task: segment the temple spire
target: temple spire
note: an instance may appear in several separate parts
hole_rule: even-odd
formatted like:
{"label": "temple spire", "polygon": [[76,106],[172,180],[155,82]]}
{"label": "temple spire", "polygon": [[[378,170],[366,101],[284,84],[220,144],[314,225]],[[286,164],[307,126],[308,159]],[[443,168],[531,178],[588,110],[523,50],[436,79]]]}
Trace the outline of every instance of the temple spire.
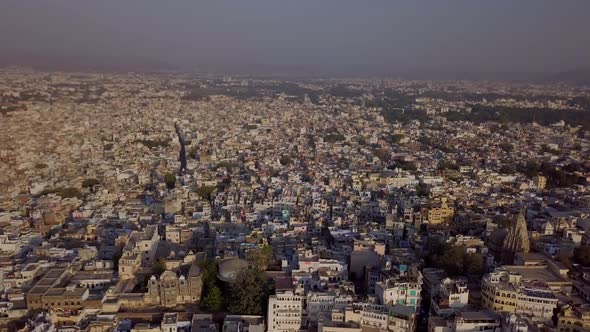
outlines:
{"label": "temple spire", "polygon": [[503,243],[503,247],[502,260],[504,264],[513,264],[514,260],[515,254],[520,253],[528,253],[530,250],[530,244],[527,227],[525,216],[526,214],[526,210],[524,207],[520,212],[515,223],[511,227],[508,234]]}

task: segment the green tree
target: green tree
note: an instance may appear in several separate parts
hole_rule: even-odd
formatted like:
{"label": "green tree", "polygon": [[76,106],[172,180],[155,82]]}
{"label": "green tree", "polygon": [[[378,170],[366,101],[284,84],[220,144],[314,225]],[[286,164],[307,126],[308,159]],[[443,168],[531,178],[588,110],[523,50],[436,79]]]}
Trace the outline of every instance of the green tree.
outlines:
{"label": "green tree", "polygon": [[201,270],[202,276],[202,280],[205,287],[215,284],[218,272],[218,267],[216,262],[212,260],[206,260],[208,261],[203,261],[199,263],[199,266]]}
{"label": "green tree", "polygon": [[83,195],[78,188],[72,187],[67,187],[65,188],[61,187],[57,187],[59,188],[49,189],[43,190],[40,194],[40,195],[44,195],[52,193],[54,193],[59,196],[63,198],[77,198],[82,199]]}
{"label": "green tree", "polygon": [[345,136],[341,134],[337,133],[329,133],[331,134],[324,135],[323,138],[324,142],[330,143],[334,143],[343,141],[345,140]]}
{"label": "green tree", "polygon": [[485,266],[484,257],[479,253],[466,253],[463,247],[459,246],[455,246],[440,239],[434,239],[428,242],[429,253],[426,259],[428,265],[440,268],[446,271],[450,276],[471,275],[482,275],[485,271]]}
{"label": "green tree", "polygon": [[396,144],[400,142],[404,137],[402,134],[395,134],[391,136],[391,141]]}
{"label": "green tree", "polygon": [[113,269],[116,271],[118,271],[119,262],[122,256],[122,248],[116,247],[112,258],[113,262]]}
{"label": "green tree", "polygon": [[223,299],[221,290],[215,285],[208,289],[206,296],[203,299],[202,304],[204,308],[210,311],[214,311],[215,312],[221,310],[223,303]]}
{"label": "green tree", "polygon": [[270,264],[272,263],[273,255],[272,247],[269,245],[265,245],[261,248],[259,248],[250,252],[249,255],[248,260],[253,263],[255,267],[263,271],[267,269]]}
{"label": "green tree", "polygon": [[578,263],[584,266],[590,266],[590,246],[582,246],[580,247],[575,249],[574,254],[574,260]]}
{"label": "green tree", "polygon": [[521,167],[520,171],[529,177],[534,177],[532,176],[538,175],[541,169],[541,165],[535,160],[531,160],[533,159],[527,161],[525,165],[521,166]]}
{"label": "green tree", "polygon": [[453,161],[449,160],[441,160],[438,165],[438,170],[459,170],[459,166]]}
{"label": "green tree", "polygon": [[199,155],[199,150],[198,146],[194,146],[190,148],[187,154],[188,157],[192,159],[196,159]]}
{"label": "green tree", "polygon": [[419,196],[427,196],[430,194],[430,190],[427,185],[423,183],[419,183],[416,187],[416,194]]}
{"label": "green tree", "polygon": [[268,171],[269,176],[272,177],[276,177],[280,176],[280,171],[276,169],[270,168]]}
{"label": "green tree", "polygon": [[454,246],[448,250],[441,255],[438,260],[439,267],[445,270],[448,274],[452,276],[461,275],[464,270],[464,257],[463,248]]}
{"label": "green tree", "polygon": [[294,162],[293,161],[291,157],[287,155],[283,155],[279,160],[281,165],[286,166],[290,165]]}
{"label": "green tree", "polygon": [[384,149],[379,148],[373,150],[373,155],[379,159],[381,160],[385,160],[388,156],[389,155],[387,151]]}
{"label": "green tree", "polygon": [[472,275],[479,275],[484,273],[484,259],[482,255],[477,253],[464,254],[464,270],[465,274]]}
{"label": "green tree", "polygon": [[160,276],[165,270],[166,272],[166,267],[165,262],[161,259],[160,259],[156,261],[156,262],[152,267],[152,271],[153,275]]}
{"label": "green tree", "polygon": [[164,179],[166,186],[168,189],[172,189],[175,188],[176,182],[176,177],[174,174],[170,173],[166,173],[164,177]]}
{"label": "green tree", "polygon": [[513,174],[515,173],[515,169],[512,166],[508,165],[502,165],[499,170],[499,173],[504,174]]}
{"label": "green tree", "polygon": [[135,141],[139,143],[140,143],[147,147],[147,148],[152,149],[160,147],[165,147],[169,146],[169,139],[158,140],[142,139],[140,140]]}
{"label": "green tree", "polygon": [[513,149],[513,145],[509,143],[503,142],[504,143],[500,143],[499,146],[503,151],[507,152],[511,152]]}
{"label": "green tree", "polygon": [[253,268],[255,269],[245,269],[240,272],[230,286],[229,311],[234,314],[253,315],[263,315],[265,307],[272,288],[269,281],[259,269]]}
{"label": "green tree", "polygon": [[198,188],[197,188],[196,192],[200,197],[204,199],[211,200],[211,195],[215,189],[215,187],[213,186],[202,186]]}
{"label": "green tree", "polygon": [[82,183],[82,187],[85,188],[93,187],[94,186],[100,183],[99,180],[98,180],[94,178],[88,178],[90,179],[85,179]]}
{"label": "green tree", "polygon": [[217,283],[218,266],[216,262],[212,260],[207,260],[199,263],[199,266],[201,270],[202,279],[203,283],[203,292],[204,296],[201,304],[204,309],[212,311],[218,311],[222,308],[223,304],[223,298],[222,293]]}

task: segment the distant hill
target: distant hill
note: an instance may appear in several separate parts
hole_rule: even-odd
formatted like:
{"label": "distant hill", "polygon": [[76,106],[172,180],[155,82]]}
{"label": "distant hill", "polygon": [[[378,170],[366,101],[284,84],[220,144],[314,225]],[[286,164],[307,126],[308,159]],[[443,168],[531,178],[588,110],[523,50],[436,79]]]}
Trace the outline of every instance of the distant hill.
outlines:
{"label": "distant hill", "polygon": [[33,54],[14,54],[0,53],[0,67],[9,66],[19,66],[30,67],[41,70],[78,71],[94,71],[117,72],[140,72],[173,71],[179,68],[163,61],[140,57],[120,57],[98,56],[70,56],[66,55],[52,56],[45,56]]}
{"label": "distant hill", "polygon": [[590,68],[585,69],[577,69],[556,73],[558,74],[551,75],[545,78],[546,81],[551,82],[561,82],[578,85],[590,85]]}
{"label": "distant hill", "polygon": [[135,56],[59,55],[19,54],[12,54],[8,52],[0,52],[0,67],[9,66],[23,66],[43,70],[117,72],[151,72],[174,71],[192,71],[196,69],[200,71],[219,74],[264,76],[273,77],[330,77],[334,78],[349,77],[396,78],[415,80],[478,80],[511,81],[546,82],[555,83],[560,82],[576,85],[590,85],[590,69],[574,69],[553,74],[526,72],[470,71],[433,68],[393,68],[386,66],[367,64],[345,65],[305,65],[301,64],[285,65],[231,63],[223,64],[214,64],[208,63],[176,65],[163,61],[147,57]]}

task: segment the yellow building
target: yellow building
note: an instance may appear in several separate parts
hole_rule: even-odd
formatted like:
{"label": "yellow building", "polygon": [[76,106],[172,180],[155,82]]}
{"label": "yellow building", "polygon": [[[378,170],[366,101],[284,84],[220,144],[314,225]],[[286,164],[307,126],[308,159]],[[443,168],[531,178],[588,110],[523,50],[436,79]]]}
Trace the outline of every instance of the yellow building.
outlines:
{"label": "yellow building", "polygon": [[440,224],[444,222],[451,222],[454,215],[454,208],[448,205],[446,198],[442,198],[440,204],[437,204],[426,207],[423,207],[421,212],[422,216],[427,216],[429,224]]}
{"label": "yellow building", "polygon": [[484,278],[482,285],[482,306],[492,311],[515,313],[517,304],[518,293],[514,287],[510,285],[495,284]]}
{"label": "yellow building", "polygon": [[544,176],[540,175],[533,177],[533,182],[534,186],[538,189],[545,189],[546,187],[546,179]]}
{"label": "yellow building", "polygon": [[557,324],[557,331],[562,332],[577,332],[586,331],[590,330],[590,306],[584,305],[585,306],[574,307],[568,306],[564,307],[558,315]]}
{"label": "yellow building", "polygon": [[508,271],[498,271],[485,275],[482,281],[482,304],[484,308],[499,312],[514,313],[528,316],[535,320],[549,320],[553,315],[553,311],[557,308],[558,300],[552,292],[546,285],[523,281],[522,275],[509,273]]}

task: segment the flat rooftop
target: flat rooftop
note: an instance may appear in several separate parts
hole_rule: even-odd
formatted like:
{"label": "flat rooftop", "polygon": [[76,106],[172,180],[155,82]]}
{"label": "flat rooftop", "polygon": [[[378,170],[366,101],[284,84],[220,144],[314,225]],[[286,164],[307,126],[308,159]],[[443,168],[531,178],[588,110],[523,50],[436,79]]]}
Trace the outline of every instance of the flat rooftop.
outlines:
{"label": "flat rooftop", "polygon": [[551,271],[548,267],[544,266],[520,266],[513,265],[509,266],[503,266],[508,272],[520,274],[525,280],[539,280],[544,281],[548,283],[557,282],[568,282],[568,279],[558,274]]}
{"label": "flat rooftop", "polygon": [[457,317],[461,317],[466,320],[500,320],[501,316],[494,312],[485,310],[483,311],[467,311],[461,312],[457,314]]}

